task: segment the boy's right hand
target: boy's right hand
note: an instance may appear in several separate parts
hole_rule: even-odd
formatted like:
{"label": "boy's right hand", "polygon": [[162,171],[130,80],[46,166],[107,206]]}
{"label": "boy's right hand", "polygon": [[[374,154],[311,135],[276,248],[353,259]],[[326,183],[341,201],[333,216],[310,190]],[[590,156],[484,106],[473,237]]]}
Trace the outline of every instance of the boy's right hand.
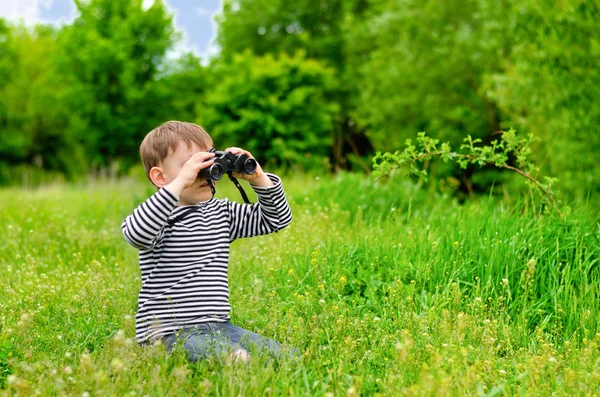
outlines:
{"label": "boy's right hand", "polygon": [[210,166],[215,162],[212,160],[208,160],[215,156],[216,154],[202,151],[203,152],[198,152],[191,156],[189,160],[183,165],[175,179],[173,180],[165,186],[171,193],[177,196],[180,196],[183,190],[193,185],[198,177],[199,171]]}

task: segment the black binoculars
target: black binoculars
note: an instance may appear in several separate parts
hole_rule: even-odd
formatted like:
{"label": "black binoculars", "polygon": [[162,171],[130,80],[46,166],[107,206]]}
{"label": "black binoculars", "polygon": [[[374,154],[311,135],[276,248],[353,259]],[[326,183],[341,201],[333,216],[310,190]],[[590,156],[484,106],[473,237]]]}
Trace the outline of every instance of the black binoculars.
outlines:
{"label": "black binoculars", "polygon": [[212,148],[207,151],[216,155],[212,158],[205,161],[213,160],[214,162],[211,166],[201,170],[199,173],[199,177],[209,180],[220,180],[224,174],[233,172],[249,174],[253,174],[257,167],[257,162],[245,154],[234,154],[229,151],[218,151]]}

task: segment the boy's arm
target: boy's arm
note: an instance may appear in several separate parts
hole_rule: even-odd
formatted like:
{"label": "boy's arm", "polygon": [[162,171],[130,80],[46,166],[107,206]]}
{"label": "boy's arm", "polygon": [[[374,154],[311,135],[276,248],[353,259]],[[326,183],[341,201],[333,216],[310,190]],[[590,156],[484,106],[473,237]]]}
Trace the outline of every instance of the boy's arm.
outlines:
{"label": "boy's arm", "polygon": [[156,186],[162,186],[159,190],[143,203],[138,206],[131,215],[126,218],[122,225],[122,230],[126,240],[132,245],[139,249],[149,249],[153,247],[162,236],[162,232],[170,214],[177,204],[179,200],[179,196],[184,189],[192,185],[197,178],[201,169],[209,167],[214,162],[209,158],[214,157],[214,153],[201,152],[197,152],[190,157],[181,168],[177,176],[165,186],[162,182]]}
{"label": "boy's arm", "polygon": [[228,208],[230,220],[230,240],[232,241],[238,238],[262,235],[278,231],[290,224],[292,220],[292,214],[284,193],[281,180],[277,175],[266,174],[272,186],[259,186],[268,184],[250,184],[258,196],[258,202],[254,204],[241,204],[233,202],[228,202]]}
{"label": "boy's arm", "polygon": [[122,231],[125,238],[131,245],[139,249],[149,249],[153,247],[159,239],[162,233],[163,228],[166,223],[171,212],[178,202],[178,198],[163,187],[138,206],[122,223]]}

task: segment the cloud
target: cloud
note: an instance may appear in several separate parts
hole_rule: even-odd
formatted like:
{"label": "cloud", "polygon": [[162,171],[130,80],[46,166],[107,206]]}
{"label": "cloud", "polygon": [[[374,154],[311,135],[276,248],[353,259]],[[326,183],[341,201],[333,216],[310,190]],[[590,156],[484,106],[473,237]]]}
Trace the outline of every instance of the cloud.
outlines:
{"label": "cloud", "polygon": [[147,10],[154,4],[155,0],[143,0],[142,7],[145,10]]}
{"label": "cloud", "polygon": [[0,16],[10,20],[18,20],[22,19],[26,24],[34,24],[40,21],[40,6],[42,5],[46,8],[51,7],[52,0],[2,0],[0,3]]}

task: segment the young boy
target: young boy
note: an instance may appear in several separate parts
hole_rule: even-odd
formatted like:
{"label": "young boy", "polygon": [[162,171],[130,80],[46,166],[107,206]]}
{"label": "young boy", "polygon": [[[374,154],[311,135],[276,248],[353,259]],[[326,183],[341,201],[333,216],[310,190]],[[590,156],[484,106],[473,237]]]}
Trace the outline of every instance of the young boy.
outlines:
{"label": "young boy", "polygon": [[[212,139],[200,126],[187,122],[170,121],[149,132],[140,146],[140,152],[147,176],[159,190],[137,207],[123,222],[122,229],[125,239],[138,250],[142,279],[136,319],[136,337],[140,344],[161,340],[170,351],[177,340],[181,341],[191,361],[225,353],[245,361],[253,347],[279,357],[281,347],[279,343],[233,325],[229,321],[228,264],[230,245],[236,238],[262,235],[278,231],[290,224],[292,217],[279,177],[263,172],[259,164],[252,175],[233,173],[234,177],[247,180],[259,197],[256,204],[240,204],[213,197],[213,181],[198,177],[199,171],[213,164],[214,153],[207,152],[213,145]],[[244,153],[252,158],[250,153],[239,148],[228,148],[233,154]]]}

